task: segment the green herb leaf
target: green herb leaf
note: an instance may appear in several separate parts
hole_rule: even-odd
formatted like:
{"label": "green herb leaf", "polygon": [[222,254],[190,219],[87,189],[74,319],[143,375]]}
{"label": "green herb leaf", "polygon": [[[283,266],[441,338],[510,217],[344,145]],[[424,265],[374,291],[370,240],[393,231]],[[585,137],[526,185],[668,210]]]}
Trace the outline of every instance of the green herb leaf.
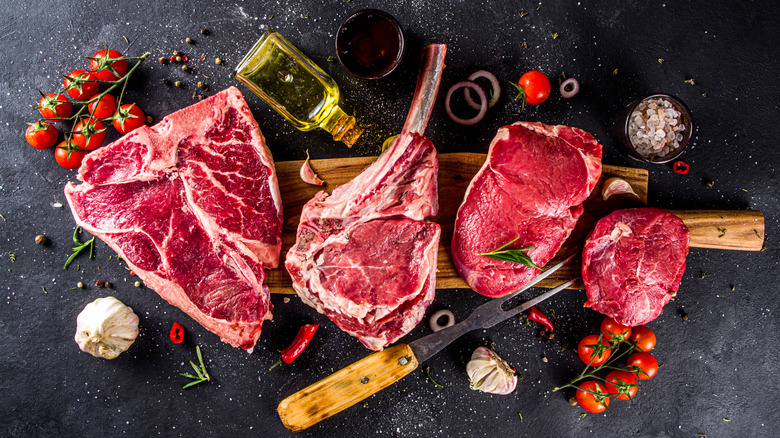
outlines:
{"label": "green herb leaf", "polygon": [[210,381],[210,376],[206,370],[201,351],[199,346],[196,345],[196,354],[200,365],[196,365],[193,361],[188,361],[195,372],[197,374],[195,375],[187,373],[179,373],[180,376],[186,377],[195,380],[183,386],[183,389],[185,389],[201,383]]}
{"label": "green herb leaf", "polygon": [[521,264],[530,268],[541,269],[525,252],[526,251],[534,248],[534,246],[516,249],[504,249],[519,239],[519,235],[518,237],[496,249],[488,253],[480,253],[480,255],[498,260]]}
{"label": "green herb leaf", "polygon": [[443,385],[440,384],[434,380],[430,374],[430,366],[426,367],[425,372],[428,379],[436,386],[440,388],[443,388]]}
{"label": "green herb leaf", "polygon": [[74,251],[65,262],[63,269],[67,269],[71,263],[80,253],[89,248],[89,258],[92,259],[93,257],[94,241],[94,236],[89,240],[83,243],[78,240],[78,235],[81,231],[81,227],[79,225],[74,231],[72,238],[75,246],[71,249]]}

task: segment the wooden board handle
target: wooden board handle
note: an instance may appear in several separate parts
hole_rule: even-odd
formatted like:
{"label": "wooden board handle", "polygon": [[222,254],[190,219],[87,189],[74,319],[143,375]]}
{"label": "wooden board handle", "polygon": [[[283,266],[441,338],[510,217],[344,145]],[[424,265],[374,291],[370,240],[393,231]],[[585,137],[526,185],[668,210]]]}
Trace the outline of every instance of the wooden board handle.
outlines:
{"label": "wooden board handle", "polygon": [[752,251],[760,251],[764,244],[764,217],[760,211],[752,210],[678,210],[670,212],[681,218],[690,231],[691,235],[690,247]]}
{"label": "wooden board handle", "polygon": [[404,377],[416,369],[419,363],[412,350],[407,344],[398,344],[375,353],[348,366],[325,378],[282,400],[278,407],[278,413],[284,425],[292,432],[301,431],[361,401]]}

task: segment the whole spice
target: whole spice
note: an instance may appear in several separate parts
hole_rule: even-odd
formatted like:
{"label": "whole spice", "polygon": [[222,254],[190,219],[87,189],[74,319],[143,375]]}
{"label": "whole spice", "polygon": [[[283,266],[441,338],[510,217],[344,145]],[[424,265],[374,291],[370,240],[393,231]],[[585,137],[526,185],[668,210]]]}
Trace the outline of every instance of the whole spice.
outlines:
{"label": "whole spice", "polygon": [[183,342],[184,338],[184,329],[182,325],[178,322],[174,322],[171,329],[170,334],[170,339],[173,343],[178,344]]}
{"label": "whole spice", "polygon": [[553,325],[549,319],[540,311],[534,306],[529,310],[528,319],[541,323],[544,327],[544,332],[548,331],[552,332],[554,329]]}
{"label": "whole spice", "polygon": [[40,234],[35,237],[35,243],[39,245],[43,245],[47,243],[47,239],[44,235]]}
{"label": "whole spice", "polygon": [[200,34],[205,35],[209,35],[210,33],[210,31],[209,30],[205,28],[201,28],[200,30]]}
{"label": "whole spice", "polygon": [[216,64],[218,65],[222,64],[222,62],[221,58],[216,58],[215,61]]}
{"label": "whole spice", "polygon": [[291,364],[306,348],[312,339],[320,324],[306,324],[301,327],[292,343],[281,352],[281,358],[273,366],[269,368],[269,371],[274,369],[283,362],[287,364]]}
{"label": "whole spice", "polygon": [[182,70],[186,72],[187,71],[189,71],[189,67],[185,64],[181,66]]}
{"label": "whole spice", "polygon": [[183,83],[180,81],[175,81],[174,85],[179,88],[183,87]]}
{"label": "whole spice", "polygon": [[189,37],[188,36],[185,40],[186,43],[189,44],[194,44],[194,40],[193,40]]}
{"label": "whole spice", "polygon": [[207,371],[204,364],[200,348],[196,345],[196,354],[199,361],[199,366],[190,361],[189,362],[194,371],[195,371],[196,375],[185,373],[178,373],[180,375],[194,380],[185,385],[184,385],[182,389],[186,389],[201,383],[210,381],[210,376]]}
{"label": "whole spice", "polygon": [[478,390],[489,393],[505,395],[514,391],[517,384],[517,377],[513,369],[493,351],[485,347],[478,347],[471,356],[471,360],[467,364],[466,369],[471,383],[470,384],[471,389]]}
{"label": "whole spice", "polygon": [[138,325],[139,319],[132,309],[113,297],[104,297],[89,303],[77,317],[77,328],[75,336],[75,340],[81,350],[94,356],[112,360],[131,346],[138,334]]}
{"label": "whole spice", "polygon": [[96,280],[96,282],[95,283],[97,287],[104,287],[105,285],[105,283],[101,280]]}

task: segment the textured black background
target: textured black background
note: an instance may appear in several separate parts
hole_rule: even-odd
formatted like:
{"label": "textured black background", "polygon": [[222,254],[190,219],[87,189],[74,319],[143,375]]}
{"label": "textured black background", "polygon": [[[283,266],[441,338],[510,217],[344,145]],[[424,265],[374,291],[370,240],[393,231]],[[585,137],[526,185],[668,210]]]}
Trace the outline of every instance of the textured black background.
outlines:
{"label": "textured black background", "polygon": [[[659,335],[655,354],[663,365],[657,377],[643,385],[634,403],[613,403],[611,414],[579,416],[583,411],[566,404],[571,392],[549,392],[578,373],[581,365],[570,347],[597,328],[602,317],[582,307],[584,293],[564,292],[539,307],[556,318],[556,337],[546,344],[536,338],[538,328],[513,320],[464,337],[427,363],[443,389],[432,386],[421,369],[380,394],[299,435],[314,436],[777,436],[777,374],[778,192],[779,14],[776,2],[642,1],[459,2],[251,1],[83,2],[79,1],[3,1],[0,7],[0,219],[0,436],[286,436],[275,406],[285,396],[369,353],[365,348],[294,297],[287,303],[274,295],[274,321],[267,323],[253,355],[228,346],[147,289],[138,289],[117,257],[102,243],[96,244],[96,260],[79,259],[67,272],[61,266],[69,254],[74,224],[68,209],[51,206],[64,201],[63,186],[77,174],[58,167],[51,151],[36,151],[23,141],[24,121],[36,121],[37,90],[53,91],[61,86],[60,75],[84,65],[84,58],[107,44],[131,55],[153,52],[132,81],[127,95],[156,119],[190,104],[197,80],[208,82],[211,94],[235,83],[230,70],[265,29],[276,28],[334,77],[342,89],[342,106],[368,128],[362,139],[351,151],[321,132],[299,133],[251,93],[245,95],[277,160],[303,159],[307,148],[315,159],[377,154],[383,139],[399,131],[411,99],[422,45],[435,42],[449,45],[441,95],[427,132],[440,152],[485,151],[497,128],[520,119],[573,125],[591,131],[604,145],[604,163],[650,169],[650,205],[667,208],[758,209],[766,215],[766,250],[760,253],[691,249],[680,294],[650,326]],[[698,123],[693,146],[681,157],[692,166],[688,176],[677,175],[666,165],[643,165],[625,157],[608,133],[616,111],[639,95],[650,92],[668,92],[685,100]],[[480,125],[464,128],[449,121],[441,105],[444,91],[477,69],[489,69],[502,80],[505,94],[514,94],[508,84],[528,69],[540,69],[554,79],[563,72],[580,80],[582,93],[566,101],[555,92],[545,104],[524,110],[505,96]],[[384,8],[403,24],[409,47],[400,69],[384,80],[372,82],[352,78],[334,61],[334,33],[348,13],[369,6]],[[86,303],[111,293],[132,307],[141,318],[141,334],[130,350],[112,362],[80,353],[73,340],[76,317]],[[464,361],[475,347],[491,341],[523,377],[514,396],[493,396],[469,390]],[[323,324],[313,344],[294,364],[267,371],[302,322]],[[471,291],[440,291],[429,312],[450,307],[460,320],[485,299]],[[188,390],[180,389],[196,344],[201,346],[214,381]],[[176,48],[188,54],[193,73],[155,62]],[[167,338],[172,321],[184,323],[188,335],[186,343],[174,346]],[[96,278],[115,283],[112,291],[93,287]],[[162,78],[184,81],[184,90],[161,84]],[[405,341],[428,333],[427,324],[421,324]],[[40,247],[32,241],[41,232],[52,242]],[[202,26],[212,31],[208,37],[197,33]],[[197,41],[192,47],[183,42],[188,35]],[[88,288],[74,289],[79,280]]]}

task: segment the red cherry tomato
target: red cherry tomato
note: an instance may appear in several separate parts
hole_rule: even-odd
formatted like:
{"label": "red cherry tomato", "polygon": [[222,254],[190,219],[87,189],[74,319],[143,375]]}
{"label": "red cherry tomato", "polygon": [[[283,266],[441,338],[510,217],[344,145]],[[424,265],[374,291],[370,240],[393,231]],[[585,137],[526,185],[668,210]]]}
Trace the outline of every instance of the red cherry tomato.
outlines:
{"label": "red cherry tomato", "polygon": [[113,125],[116,130],[123,134],[126,134],[139,127],[145,125],[145,116],[141,108],[134,104],[124,104],[114,113]]}
{"label": "red cherry tomato", "polygon": [[37,108],[43,118],[54,121],[68,118],[72,112],[72,105],[66,96],[62,94],[48,93],[41,98]]}
{"label": "red cherry tomato", "polygon": [[609,373],[606,378],[607,382],[605,384],[606,391],[613,397],[619,400],[628,400],[632,398],[636,395],[639,386],[630,386],[626,388],[619,388],[615,385],[623,385],[627,384],[632,385],[636,385],[637,381],[633,373],[617,370]]}
{"label": "red cherry tomato", "polygon": [[80,166],[87,152],[79,151],[73,151],[68,155],[67,141],[64,141],[59,144],[55,150],[55,161],[63,167],[69,169],[74,169]]}
{"label": "red cherry tomato", "polygon": [[631,327],[626,326],[621,324],[617,322],[611,317],[606,317],[602,322],[600,328],[605,340],[610,340],[614,337],[616,341],[621,342],[627,339],[631,332]]}
{"label": "red cherry tomato", "polygon": [[594,381],[585,381],[579,388],[576,393],[576,400],[581,407],[588,412],[593,413],[601,413],[608,407],[610,399],[605,390],[604,386]]}
{"label": "red cherry tomato", "polygon": [[75,145],[82,149],[93,150],[101,146],[106,137],[106,128],[98,119],[86,119],[86,118],[79,121],[74,127],[71,142]]}
{"label": "red cherry tomato", "polygon": [[602,351],[597,353],[594,348],[599,342],[599,335],[589,335],[581,340],[578,346],[578,354],[581,361],[586,364],[596,367],[602,365],[610,357],[611,353],[608,342],[602,338],[601,344],[605,347]]}
{"label": "red cherry tomato", "polygon": [[522,75],[518,81],[519,89],[524,100],[527,104],[538,105],[545,101],[549,96],[551,89],[550,81],[545,74],[537,70],[532,70]]}
{"label": "red cherry tomato", "polygon": [[47,149],[53,146],[57,142],[58,133],[55,127],[48,122],[40,120],[38,122],[29,124],[28,128],[26,130],[25,135],[26,139],[31,146],[37,149]]}
{"label": "red cherry tomato", "polygon": [[628,369],[636,374],[637,379],[642,380],[646,380],[650,379],[656,375],[658,370],[658,362],[652,354],[644,352],[635,353],[629,356],[627,363]]}
{"label": "red cherry tomato", "polygon": [[[95,53],[90,61],[90,68],[97,78],[104,81],[116,81],[125,75],[128,70],[128,64],[121,53],[112,49],[104,49]],[[118,60],[115,58],[123,58]]]}
{"label": "red cherry tomato", "polygon": [[654,332],[650,329],[645,326],[638,326],[633,328],[630,335],[629,340],[637,343],[637,347],[640,351],[647,352],[652,351],[656,344],[656,336]]}
{"label": "red cherry tomato", "polygon": [[93,97],[99,90],[99,83],[95,82],[98,78],[93,74],[85,70],[74,70],[67,74],[64,80],[64,84],[67,94],[71,96],[73,99],[85,101]]}
{"label": "red cherry tomato", "polygon": [[117,108],[117,100],[112,94],[105,94],[98,100],[91,102],[88,106],[88,110],[91,115],[99,119],[104,120],[114,115]]}

